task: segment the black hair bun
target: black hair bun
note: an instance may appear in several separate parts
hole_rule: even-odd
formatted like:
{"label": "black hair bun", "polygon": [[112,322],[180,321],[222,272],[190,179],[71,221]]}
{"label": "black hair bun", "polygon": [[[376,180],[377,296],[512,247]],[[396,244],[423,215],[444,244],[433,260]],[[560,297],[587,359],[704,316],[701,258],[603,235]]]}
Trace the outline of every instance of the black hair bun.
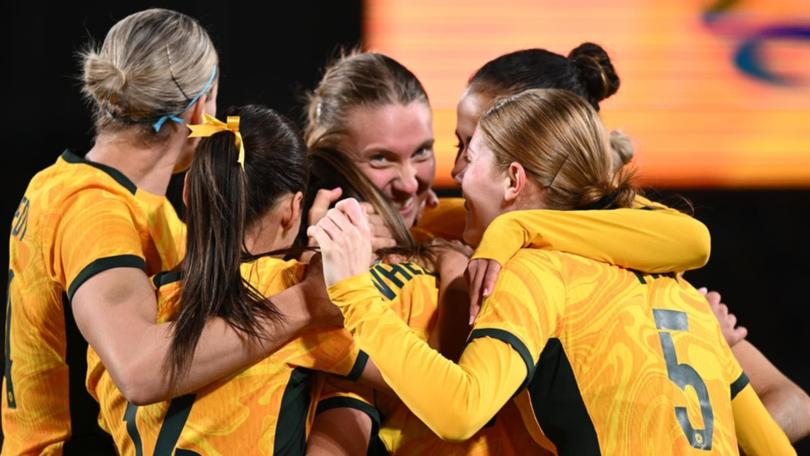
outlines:
{"label": "black hair bun", "polygon": [[606,51],[600,46],[593,43],[587,42],[578,46],[569,53],[568,58],[577,68],[580,78],[588,93],[589,101],[596,106],[600,101],[616,93],[620,85],[620,80]]}

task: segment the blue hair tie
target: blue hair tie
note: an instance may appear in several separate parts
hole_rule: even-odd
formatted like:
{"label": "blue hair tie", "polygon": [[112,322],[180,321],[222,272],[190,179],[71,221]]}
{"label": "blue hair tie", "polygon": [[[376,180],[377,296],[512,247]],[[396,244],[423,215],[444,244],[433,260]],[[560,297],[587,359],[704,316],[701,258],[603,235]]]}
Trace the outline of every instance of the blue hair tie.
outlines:
{"label": "blue hair tie", "polygon": [[211,87],[215,79],[217,72],[217,66],[215,65],[209,78],[205,85],[195,97],[189,101],[188,105],[181,111],[177,113],[166,114],[160,117],[152,126],[155,132],[159,132],[167,120],[171,120],[178,124],[182,124],[185,122],[177,115],[181,114],[193,106]]}

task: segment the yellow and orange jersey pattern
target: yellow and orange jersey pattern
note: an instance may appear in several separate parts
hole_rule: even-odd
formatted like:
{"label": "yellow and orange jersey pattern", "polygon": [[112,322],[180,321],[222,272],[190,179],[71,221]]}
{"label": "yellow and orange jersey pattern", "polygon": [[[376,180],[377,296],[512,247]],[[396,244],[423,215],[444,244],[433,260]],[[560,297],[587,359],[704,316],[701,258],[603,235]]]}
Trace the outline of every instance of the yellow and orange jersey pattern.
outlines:
{"label": "yellow and orange jersey pattern", "polygon": [[[369,454],[380,454],[380,448],[393,455],[419,455],[428,454],[451,455],[507,455],[544,454],[545,450],[538,446],[522,426],[520,416],[513,404],[507,404],[489,424],[465,442],[450,442],[441,440],[393,394],[375,393],[367,388],[338,379],[326,378],[319,393],[318,412],[340,407],[349,407],[365,412],[371,418],[373,425]],[[378,263],[369,270],[375,288],[386,298],[385,302],[398,317],[408,325],[410,332],[426,342],[435,329],[437,321],[438,291],[435,276],[417,264],[405,263],[394,265]]]}
{"label": "yellow and orange jersey pattern", "polygon": [[[409,327],[420,339],[427,340],[436,323],[438,292],[435,275],[416,263],[410,262],[403,262],[398,264],[377,263],[369,269],[371,280],[378,293],[384,297],[384,301]],[[407,423],[412,420],[418,421],[395,396],[386,394],[376,394],[369,388],[326,376],[319,376],[316,411],[320,412],[339,407],[347,407],[357,409],[369,415],[373,424],[373,435],[369,454],[378,454],[381,449],[393,453],[402,441],[402,433]]]}
{"label": "yellow and orange jersey pattern", "polygon": [[560,454],[685,454],[696,449],[710,450],[712,454],[737,454],[737,449],[731,399],[745,384],[745,376],[724,340],[705,298],[683,279],[672,276],[645,275],[569,254],[536,250],[522,250],[505,266],[492,294],[478,315],[470,340],[487,337],[507,342],[524,360],[529,373],[523,390],[515,399],[525,424],[538,441],[553,445]]}
{"label": "yellow and orange jersey pattern", "polygon": [[[314,371],[324,372],[355,379],[361,374],[368,357],[358,350],[347,332],[341,328],[311,330],[289,342],[272,355],[228,377],[217,381],[191,394],[156,404],[138,407],[127,403],[94,353],[89,354],[88,388],[101,403],[103,428],[112,434],[121,455],[172,454],[175,450],[184,454],[255,454],[264,455],[303,454],[316,403],[311,399]],[[242,276],[264,296],[272,296],[300,281],[302,267],[294,261],[287,262],[269,257],[262,257],[242,265]],[[179,309],[182,283],[179,272],[158,275],[153,280],[158,290],[158,318],[162,321],[174,320]],[[144,375],[163,375],[160,365],[155,371]]]}
{"label": "yellow and orange jersey pattern", "polygon": [[523,247],[552,249],[575,254],[623,267],[652,273],[681,272],[704,266],[709,259],[711,243],[709,231],[704,224],[688,215],[637,195],[633,208],[624,208],[604,210],[523,210],[506,212],[495,218],[487,228],[472,259],[485,258],[494,260],[503,265]]}
{"label": "yellow and orange jersey pattern", "polygon": [[412,233],[417,240],[426,240],[436,237],[451,240],[461,240],[465,225],[465,210],[463,198],[440,198],[437,206],[433,208],[426,208],[421,215],[416,225],[411,229]]}
{"label": "yellow and orange jersey pattern", "polygon": [[141,191],[120,172],[107,166],[90,162],[67,151],[51,166],[40,172],[31,180],[13,220],[9,245],[10,261],[8,298],[6,303],[5,360],[2,407],[4,440],[3,454],[59,454],[70,448],[97,448],[99,435],[95,420],[71,420],[71,406],[76,410],[96,407],[83,388],[86,345],[72,319],[70,300],[80,285],[99,272],[118,267],[137,267],[150,274],[174,267],[178,261],[175,235],[181,222],[166,198]]}

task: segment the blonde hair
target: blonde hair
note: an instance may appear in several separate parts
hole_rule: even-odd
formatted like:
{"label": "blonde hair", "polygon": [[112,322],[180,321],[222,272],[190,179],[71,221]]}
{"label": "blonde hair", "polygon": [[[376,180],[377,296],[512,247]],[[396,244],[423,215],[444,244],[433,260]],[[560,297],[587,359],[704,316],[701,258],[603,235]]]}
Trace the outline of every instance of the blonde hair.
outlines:
{"label": "blonde hair", "polygon": [[307,145],[310,149],[333,149],[345,153],[341,146],[348,132],[346,121],[351,110],[360,106],[381,106],[389,104],[409,104],[414,101],[421,101],[429,105],[428,98],[423,86],[412,72],[395,60],[383,54],[367,52],[353,51],[344,54],[335,62],[328,66],[318,85],[307,97],[307,113],[306,126],[304,134]]}
{"label": "blonde hair", "polygon": [[190,106],[192,101],[210,86],[218,64],[218,56],[209,35],[195,19],[181,13],[165,9],[149,9],[128,16],[117,23],[109,30],[100,49],[92,45],[81,53],[83,71],[82,92],[94,107],[94,118],[97,131],[122,128],[138,125],[144,139],[162,139],[167,135],[155,122],[165,116],[179,115]]}
{"label": "blonde hair", "polygon": [[521,163],[529,177],[540,187],[545,189],[545,203],[548,208],[565,210],[578,209],[596,209],[612,207],[630,207],[636,192],[630,181],[632,172],[615,171],[609,140],[598,114],[586,101],[569,91],[554,89],[532,89],[497,101],[481,118],[479,128],[487,145],[493,150],[498,168],[503,171],[513,162]]}

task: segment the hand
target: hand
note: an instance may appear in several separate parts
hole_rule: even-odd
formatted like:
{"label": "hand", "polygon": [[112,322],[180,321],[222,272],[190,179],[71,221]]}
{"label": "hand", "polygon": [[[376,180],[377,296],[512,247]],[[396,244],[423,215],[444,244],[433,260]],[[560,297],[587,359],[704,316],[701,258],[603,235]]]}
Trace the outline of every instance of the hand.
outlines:
{"label": "hand", "polygon": [[470,294],[470,319],[469,323],[472,324],[480,310],[483,300],[491,294],[494,288],[495,283],[501,268],[500,264],[494,260],[482,258],[470,260],[467,270]]}
{"label": "hand", "polygon": [[417,215],[415,219],[416,220],[415,224],[418,224],[418,222],[421,218],[426,208],[434,208],[438,207],[439,203],[439,199],[436,193],[431,189],[427,189],[429,190],[419,196],[418,207]]}
{"label": "hand", "polygon": [[434,238],[431,242],[430,246],[436,256],[436,268],[439,273],[440,277],[446,277],[452,279],[463,276],[468,264],[470,258],[474,252],[472,248],[457,240],[447,240],[440,238]]}
{"label": "hand", "polygon": [[397,244],[392,232],[381,215],[377,214],[374,208],[374,206],[367,202],[360,202],[360,206],[365,212],[368,218],[368,222],[370,226],[372,238],[371,242],[373,251],[376,251],[380,249],[393,247]]}
{"label": "hand", "polygon": [[737,318],[734,314],[730,313],[727,306],[721,302],[721,295],[714,291],[709,291],[704,287],[697,290],[704,295],[709,303],[712,310],[720,324],[721,330],[723,335],[730,347],[732,347],[747,337],[747,328],[740,326],[735,327],[737,323]]}
{"label": "hand", "polygon": [[317,193],[310,208],[308,216],[308,225],[314,225],[320,221],[329,209],[332,204],[339,199],[342,194],[342,190],[339,186],[331,190],[325,189],[320,189]]}
{"label": "hand", "polygon": [[434,208],[438,207],[439,203],[439,199],[437,194],[432,190],[434,189],[429,189],[427,193],[426,194],[425,201],[426,207],[430,208]]}
{"label": "hand", "polygon": [[315,326],[340,326],[343,322],[343,317],[340,311],[330,300],[325,285],[324,279],[323,266],[320,254],[314,254],[306,266],[304,278],[297,284],[300,286],[304,302],[311,318],[311,324]]}
{"label": "hand", "polygon": [[367,215],[355,199],[350,198],[338,202],[334,209],[330,209],[322,219],[315,225],[309,227],[307,231],[308,236],[313,237],[320,247],[323,258],[325,284],[330,286],[342,280],[367,271],[372,261],[373,255],[371,244],[371,233]]}

